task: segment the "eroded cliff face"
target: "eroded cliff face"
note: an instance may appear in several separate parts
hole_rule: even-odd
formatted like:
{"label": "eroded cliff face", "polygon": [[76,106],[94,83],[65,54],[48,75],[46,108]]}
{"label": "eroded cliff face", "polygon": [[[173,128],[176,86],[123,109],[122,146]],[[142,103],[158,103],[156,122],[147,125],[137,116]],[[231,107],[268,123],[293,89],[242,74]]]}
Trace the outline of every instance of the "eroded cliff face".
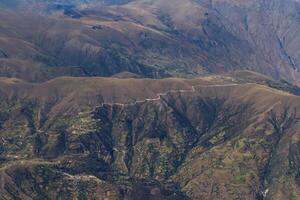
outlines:
{"label": "eroded cliff face", "polygon": [[[299,96],[263,85],[239,80],[232,77],[212,77],[203,79],[147,81],[147,85],[152,89],[145,93],[143,87],[130,88],[127,92],[134,91],[139,96],[129,101],[121,95],[116,96],[113,102],[98,100],[89,104],[83,103],[94,95],[92,91],[88,92],[79,90],[72,97],[63,95],[66,88],[72,93],[67,83],[64,88],[54,83],[62,80],[52,80],[51,90],[56,91],[57,98],[46,105],[43,96],[34,96],[39,84],[33,86],[31,96],[26,96],[21,91],[26,91],[26,83],[6,80],[6,87],[17,87],[20,91],[3,97],[0,111],[1,144],[0,193],[2,198],[41,199],[54,199],[60,197],[67,199],[77,198],[84,199],[217,199],[231,199],[235,198],[248,199],[279,199],[293,197],[297,199],[299,194],[299,184],[298,177],[299,169],[298,156],[299,137],[298,133],[299,115],[297,109],[299,105]],[[119,84],[114,83],[117,79],[101,79],[101,85],[111,85],[110,94],[121,89],[127,81],[138,81],[133,79],[125,80]],[[69,105],[63,114],[57,114],[57,104],[63,103]],[[92,83],[82,79],[78,80],[74,79],[72,85],[79,82],[83,88]],[[141,80],[137,86],[145,85],[145,80]],[[93,88],[98,84],[96,78],[93,82]],[[100,89],[98,95],[102,95],[105,91]],[[176,84],[176,88],[166,88]],[[47,83],[41,88],[50,87]]]}

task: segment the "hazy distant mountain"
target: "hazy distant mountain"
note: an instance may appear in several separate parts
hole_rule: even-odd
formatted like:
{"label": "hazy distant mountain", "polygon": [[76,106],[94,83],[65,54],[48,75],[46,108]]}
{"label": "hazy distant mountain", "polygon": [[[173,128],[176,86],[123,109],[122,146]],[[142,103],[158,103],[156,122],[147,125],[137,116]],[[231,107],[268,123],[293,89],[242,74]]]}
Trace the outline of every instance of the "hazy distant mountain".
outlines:
{"label": "hazy distant mountain", "polygon": [[2,0],[0,3],[1,6],[9,7],[26,6],[33,6],[33,4],[57,4],[80,5],[83,4],[102,4],[115,5],[124,4],[129,2],[133,0]]}
{"label": "hazy distant mountain", "polygon": [[[84,7],[80,6],[88,1],[51,1],[50,5],[44,3],[49,1],[28,0],[19,2],[27,11],[34,7],[32,13],[27,12],[24,17],[23,11],[1,14],[0,33],[2,37],[7,37],[11,40],[24,40],[19,44],[34,46],[34,51],[31,57],[26,56],[26,61],[40,66],[64,67],[64,72],[68,75],[72,74],[67,68],[75,67],[79,74],[108,76],[124,71],[128,71],[149,77],[162,77],[168,75],[199,75],[209,73],[223,72],[238,69],[250,69],[279,78],[283,78],[293,82],[298,82],[300,57],[299,44],[299,2],[291,0],[253,1],[228,1],[224,0],[210,1],[176,0],[171,4],[166,0],[155,0],[151,1],[139,0],[117,6],[105,6],[99,1],[89,1]],[[22,52],[16,54],[7,42],[2,48],[2,54],[9,55],[5,60],[7,74],[19,74],[8,70],[16,71],[15,59],[24,63],[22,67],[26,66]],[[2,0],[2,4],[13,6],[15,2]],[[46,11],[48,14],[42,17],[36,16]],[[32,18],[39,18],[37,23],[32,23]],[[56,15],[56,11],[65,15]],[[117,3],[114,1],[109,1],[105,3]],[[49,74],[45,77],[57,76]],[[44,70],[38,74],[45,74]],[[33,28],[40,31],[32,31]],[[14,29],[14,35],[10,31]],[[95,6],[95,2],[100,3]],[[30,52],[26,51],[24,55]],[[45,79],[41,77],[37,79]]]}

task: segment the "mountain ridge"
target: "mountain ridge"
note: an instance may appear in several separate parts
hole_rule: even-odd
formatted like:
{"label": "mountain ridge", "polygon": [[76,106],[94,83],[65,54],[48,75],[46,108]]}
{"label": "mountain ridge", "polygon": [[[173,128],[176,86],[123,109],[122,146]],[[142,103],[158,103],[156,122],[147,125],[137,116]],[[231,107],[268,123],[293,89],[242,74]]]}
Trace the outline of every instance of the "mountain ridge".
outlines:
{"label": "mountain ridge", "polygon": [[[287,161],[294,162],[297,155],[295,147],[289,146],[297,143],[298,112],[294,109],[298,108],[299,96],[257,83],[258,80],[266,82],[272,80],[254,73],[241,71],[238,80],[233,76],[214,76],[191,79],[182,79],[174,78],[158,80],[148,79],[88,78],[61,77],[44,83],[28,83],[16,79],[2,78],[0,82],[1,102],[0,108],[1,152],[0,164],[1,194],[3,198],[50,198],[55,192],[55,197],[65,195],[75,198],[139,199],[142,197],[164,199],[218,199],[221,195],[226,199],[241,197],[252,199],[265,194],[271,197],[297,195],[298,186],[296,182],[297,164],[283,168],[280,172],[275,170]],[[212,184],[218,184],[219,190],[213,190],[193,183]],[[286,154],[286,144],[291,149],[286,156],[271,157],[272,154]],[[200,84],[202,87],[195,87],[195,92],[180,92],[181,90],[192,91],[191,86]],[[278,135],[276,126],[282,126],[284,133]],[[247,162],[249,174],[242,170],[245,166],[241,164]],[[278,178],[289,181],[289,185],[276,181]],[[295,188],[285,194],[285,186]],[[130,103],[121,107],[118,102]],[[15,94],[3,93],[3,90],[14,92]],[[290,175],[284,175],[289,170],[294,172]],[[213,177],[207,178],[212,169]],[[146,101],[142,100],[147,98],[158,99]],[[53,97],[44,96],[41,91]],[[228,173],[235,168],[235,174]],[[166,94],[157,98],[158,93]],[[111,100],[101,99],[100,95]],[[116,104],[105,104],[112,101]]]}
{"label": "mountain ridge", "polygon": [[[183,2],[179,1],[171,5],[165,0],[156,0],[154,1],[134,1],[120,5],[103,5],[72,8],[67,7],[57,11],[42,14],[38,13],[19,11],[13,12],[3,11],[2,18],[2,28],[0,34],[8,43],[1,42],[2,61],[1,66],[6,66],[6,71],[2,72],[3,76],[13,76],[32,81],[44,81],[54,77],[66,75],[81,76],[110,76],[126,71],[137,74],[143,77],[160,78],[171,76],[178,76],[185,77],[227,72],[242,69],[248,69],[265,74],[277,79],[282,78],[297,85],[299,77],[299,57],[297,32],[300,28],[298,21],[299,16],[297,11],[298,1],[273,0],[267,4],[260,0],[250,2],[234,1],[195,1],[187,0]],[[26,77],[17,67],[30,69],[32,65],[36,67],[32,71],[36,74],[32,77]],[[17,49],[10,47],[18,39]],[[30,32],[34,22],[37,32]]]}
{"label": "mountain ridge", "polygon": [[231,199],[263,200],[300,199],[300,112],[300,76],[299,0],[213,0],[78,0],[74,1],[64,0],[51,1],[33,0],[1,0],[0,5],[0,199],[49,200],[55,199],[152,200],[206,200]]}

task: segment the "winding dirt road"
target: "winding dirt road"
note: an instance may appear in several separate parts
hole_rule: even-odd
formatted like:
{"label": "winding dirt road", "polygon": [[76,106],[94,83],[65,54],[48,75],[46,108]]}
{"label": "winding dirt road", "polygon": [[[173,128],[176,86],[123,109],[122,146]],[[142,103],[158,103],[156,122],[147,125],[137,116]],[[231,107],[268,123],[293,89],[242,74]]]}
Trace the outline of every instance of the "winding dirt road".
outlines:
{"label": "winding dirt road", "polygon": [[106,105],[111,106],[118,106],[122,107],[129,106],[133,106],[137,104],[142,103],[156,101],[160,101],[162,96],[165,96],[172,93],[192,93],[196,92],[196,88],[203,87],[201,88],[218,87],[231,87],[241,85],[252,85],[255,83],[246,83],[244,84],[224,84],[206,85],[199,85],[191,86],[191,89],[186,90],[180,89],[182,90],[170,90],[163,93],[157,93],[156,96],[158,97],[154,98],[147,98],[143,100],[137,100],[131,103],[113,103],[115,102],[108,103],[104,102],[98,107],[102,107]]}

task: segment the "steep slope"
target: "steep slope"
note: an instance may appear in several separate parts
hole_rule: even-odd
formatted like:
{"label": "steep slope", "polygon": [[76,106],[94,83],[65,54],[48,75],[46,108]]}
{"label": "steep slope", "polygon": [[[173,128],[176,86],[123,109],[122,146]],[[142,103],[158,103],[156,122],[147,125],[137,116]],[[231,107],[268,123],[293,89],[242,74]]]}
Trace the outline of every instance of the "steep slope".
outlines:
{"label": "steep slope", "polygon": [[[38,66],[38,71],[33,69],[33,73],[37,71],[38,80],[44,80],[58,75],[64,71],[64,75],[93,76],[97,75],[106,76],[112,75],[124,71],[128,71],[139,74],[143,76],[156,77],[164,76],[164,73],[159,73],[161,69],[158,69],[138,63],[136,58],[131,56],[140,49],[135,49],[132,42],[135,38],[129,38],[126,34],[115,28],[110,26],[104,27],[103,31],[97,31],[93,25],[70,19],[58,18],[54,18],[43,16],[36,16],[36,14],[23,14],[7,11],[3,11],[0,16],[2,29],[1,34],[1,68],[6,68],[7,74],[16,74],[18,78],[23,78],[30,81],[37,81],[29,77],[25,77],[29,74],[16,73],[20,71],[17,67],[21,64],[21,68],[30,68],[30,65]],[[155,43],[165,40],[159,33],[153,33],[154,40],[159,40]],[[133,25],[132,30],[137,31],[145,28]],[[35,31],[31,31],[34,25]],[[45,74],[44,76],[38,74]]]}
{"label": "steep slope", "polygon": [[40,84],[27,83],[16,79],[2,79],[0,84],[1,102],[0,108],[1,148],[0,160],[1,198],[50,199],[60,196],[68,198],[93,199],[105,198],[112,199],[211,199],[262,199],[267,198],[274,199],[299,198],[299,185],[298,176],[299,170],[298,155],[299,97],[287,92],[269,87],[263,84],[274,80],[249,72],[239,72],[238,79],[233,76],[214,76],[192,79],[165,79],[159,80],[141,79],[93,78],[59,78]]}
{"label": "steep slope", "polygon": [[[31,2],[24,5],[35,6],[35,13],[29,9],[14,9],[12,13],[1,8],[0,41],[1,47],[0,51],[1,67],[7,69],[0,73],[4,76],[9,75],[31,81],[47,80],[62,74],[76,76],[109,76],[126,71],[134,73],[144,77],[189,76],[195,76],[210,73],[218,73],[241,69],[249,69],[269,75],[275,78],[283,78],[290,82],[298,83],[299,77],[299,16],[299,1],[289,0],[272,0],[267,2],[262,0],[248,1],[235,1],[219,0],[213,1],[203,0],[199,1],[189,0],[180,1],[176,0],[171,4],[166,0],[137,0],[119,5],[99,4],[93,2],[81,3],[62,1],[50,4]],[[29,63],[34,66],[40,66],[34,68],[36,78],[23,75],[18,68],[31,68]]]}
{"label": "steep slope", "polygon": [[[274,0],[265,2],[260,0],[250,1],[228,1],[224,0],[208,1],[177,1],[170,5],[167,0],[156,0],[154,1],[137,1],[131,4],[139,9],[151,10],[154,13],[160,13],[162,21],[166,23],[171,29],[191,40],[203,50],[208,53],[208,57],[204,66],[209,70],[216,72],[224,70],[246,68],[252,69],[276,77],[284,77],[290,81],[298,79],[299,61],[299,54],[298,47],[300,43],[298,35],[299,29],[299,1]],[[210,64],[211,60],[217,60],[216,64]]]}

